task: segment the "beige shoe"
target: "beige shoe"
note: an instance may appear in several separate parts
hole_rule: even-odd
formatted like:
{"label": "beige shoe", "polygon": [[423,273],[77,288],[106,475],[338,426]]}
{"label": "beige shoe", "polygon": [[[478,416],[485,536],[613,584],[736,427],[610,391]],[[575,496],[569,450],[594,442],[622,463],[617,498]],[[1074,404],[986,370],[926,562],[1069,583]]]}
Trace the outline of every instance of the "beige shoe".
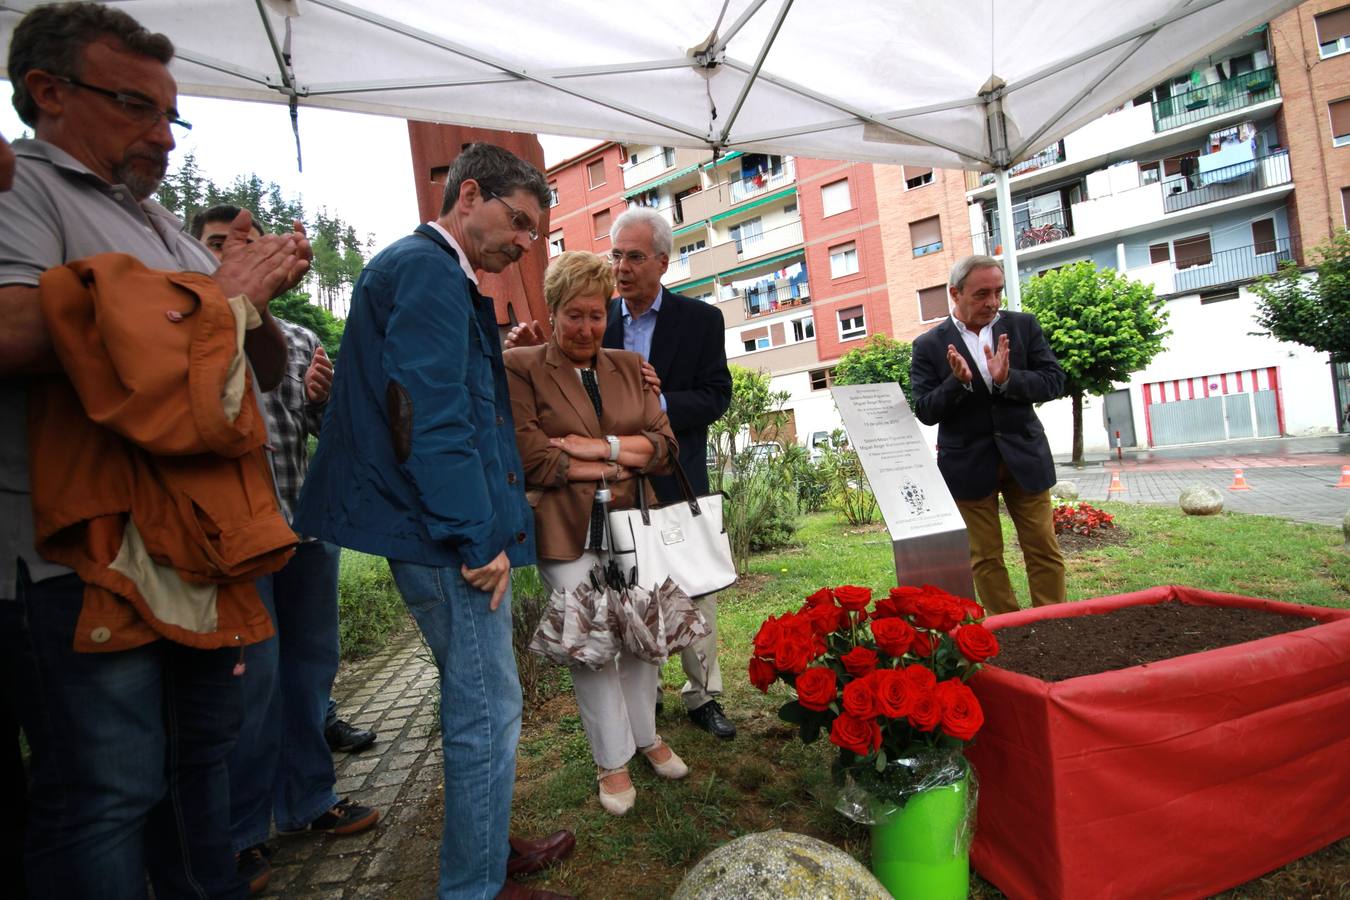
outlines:
{"label": "beige shoe", "polygon": [[[661,777],[673,780],[681,779],[687,776],[690,770],[680,757],[664,743],[663,739],[658,735],[654,743],[650,746],[642,749],[644,755],[655,771]],[[658,762],[651,755],[663,748],[669,753],[668,757],[664,761]]]}
{"label": "beige shoe", "polygon": [[611,775],[622,774],[627,774],[626,766],[613,769],[601,769],[597,777],[600,804],[605,810],[614,816],[622,816],[631,810],[634,805],[636,796],[636,789],[631,785],[627,788],[614,793],[606,790],[604,780]]}

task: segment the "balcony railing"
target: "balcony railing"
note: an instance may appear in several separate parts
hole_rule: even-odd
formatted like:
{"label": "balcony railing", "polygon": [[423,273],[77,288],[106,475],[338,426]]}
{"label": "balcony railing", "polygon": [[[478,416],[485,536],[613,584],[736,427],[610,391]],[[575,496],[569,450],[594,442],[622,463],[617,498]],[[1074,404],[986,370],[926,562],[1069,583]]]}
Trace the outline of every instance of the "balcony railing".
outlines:
{"label": "balcony railing", "polygon": [[742,234],[734,238],[738,257],[742,260],[750,259],[800,244],[804,241],[801,221],[795,221],[778,227],[752,234]]}
{"label": "balcony railing", "polygon": [[[1060,140],[1029,158],[1009,168],[1008,175],[1012,177],[1062,162],[1065,158],[1064,151],[1064,141]],[[980,174],[980,185],[984,186],[995,182],[994,172]]]}
{"label": "balcony railing", "polygon": [[747,319],[771,314],[786,309],[810,304],[809,286],[805,279],[796,282],[786,279],[769,280],[765,280],[732,296],[739,295],[743,301]]}
{"label": "balcony railing", "polygon": [[1164,212],[1170,213],[1247,194],[1291,181],[1291,172],[1287,150],[1209,171],[1170,177],[1162,182]]}
{"label": "balcony railing", "polygon": [[1280,91],[1273,66],[1233,76],[1225,81],[1201,87],[1155,102],[1153,106],[1154,132],[1158,133],[1279,97]]}
{"label": "balcony railing", "polygon": [[[1064,239],[1074,234],[1065,208],[1056,208],[1028,216],[1014,208],[1014,221],[1017,232],[1017,249],[1023,250]],[[999,229],[996,224],[992,229],[971,234],[977,253],[996,255],[1002,254],[1002,242]],[[998,215],[996,208],[989,213],[996,223]]]}
{"label": "balcony railing", "polygon": [[1185,293],[1214,287],[1251,281],[1263,275],[1273,274],[1281,263],[1295,260],[1294,250],[1289,238],[1278,238],[1252,245],[1210,253],[1207,257],[1196,257],[1193,250],[1189,260],[1178,260],[1174,276],[1174,293]]}
{"label": "balcony railing", "polygon": [[777,172],[768,171],[734,181],[729,182],[729,196],[733,204],[793,182],[795,178],[795,161],[791,158],[786,158]]}

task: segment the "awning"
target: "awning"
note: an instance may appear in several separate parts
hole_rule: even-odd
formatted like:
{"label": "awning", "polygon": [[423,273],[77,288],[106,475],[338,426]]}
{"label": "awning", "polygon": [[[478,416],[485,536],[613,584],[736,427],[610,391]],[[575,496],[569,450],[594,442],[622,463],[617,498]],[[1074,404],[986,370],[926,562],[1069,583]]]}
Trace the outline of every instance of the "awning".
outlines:
{"label": "awning", "polygon": [[694,164],[673,172],[653,181],[647,182],[636,188],[626,191],[623,195],[625,199],[641,194],[686,175],[698,171],[700,165]]}
{"label": "awning", "polygon": [[768,203],[783,199],[790,196],[795,196],[797,189],[793,186],[758,198],[751,202],[739,204],[730,210],[709,217],[709,222],[716,222]]}
{"label": "awning", "polygon": [[797,258],[804,257],[804,248],[798,248],[791,251],[747,264],[719,273],[718,278],[724,281],[728,278],[751,270],[778,263],[792,260]]}
{"label": "awning", "polygon": [[745,154],[740,151],[733,151],[724,155],[715,161],[710,161],[702,165],[702,168],[706,170],[716,166],[720,166]]}

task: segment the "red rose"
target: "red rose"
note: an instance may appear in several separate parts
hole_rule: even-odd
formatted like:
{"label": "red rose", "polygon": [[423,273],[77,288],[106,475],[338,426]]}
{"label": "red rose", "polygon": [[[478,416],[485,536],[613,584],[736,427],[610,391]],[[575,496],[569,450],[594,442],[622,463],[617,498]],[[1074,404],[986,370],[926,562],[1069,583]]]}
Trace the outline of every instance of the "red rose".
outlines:
{"label": "red rose", "polygon": [[774,664],[780,672],[801,673],[814,657],[814,645],[810,638],[791,634],[785,634],[780,637],[774,653]]}
{"label": "red rose", "polygon": [[848,622],[846,611],[830,602],[807,607],[805,613],[811,622],[813,627],[818,634],[830,634],[845,626]]}
{"label": "red rose", "polygon": [[815,711],[825,711],[836,696],[836,674],[832,669],[821,667],[813,667],[807,669],[797,676],[795,684],[800,705],[807,709]]}
{"label": "red rose", "polygon": [[975,623],[960,626],[955,632],[955,643],[961,654],[974,663],[980,663],[998,653],[999,647],[997,640],[993,634],[982,625]]}
{"label": "red rose", "polygon": [[941,631],[951,630],[964,616],[964,609],[949,596],[944,594],[927,593],[917,601],[914,617],[916,624],[921,627]]}
{"label": "red rose", "polygon": [[944,733],[959,740],[970,740],[980,728],[985,720],[978,700],[971,689],[958,679],[953,678],[940,683],[933,693],[941,708],[941,726]]}
{"label": "red rose", "polygon": [[966,614],[969,618],[978,620],[984,617],[986,613],[983,607],[972,600],[964,598],[957,598],[966,611]]}
{"label": "red rose", "polygon": [[880,747],[882,739],[880,728],[875,720],[866,720],[844,713],[835,718],[831,728],[830,741],[837,746],[861,756],[868,755]]}
{"label": "red rose", "polygon": [[878,661],[878,656],[875,651],[863,646],[857,646],[847,653],[840,656],[840,660],[849,674],[856,676],[864,676],[876,668]]}
{"label": "red rose", "polygon": [[917,631],[910,649],[913,654],[920,657],[929,657],[937,645],[934,640],[927,632]]}
{"label": "red rose", "polygon": [[749,662],[748,673],[750,682],[762,692],[766,692],[777,676],[777,672],[771,662],[753,656]]}
{"label": "red rose", "polygon": [[894,604],[899,613],[905,615],[914,615],[917,601],[925,593],[918,587],[900,586],[889,590],[889,598]]}
{"label": "red rose", "polygon": [[894,657],[903,656],[909,649],[915,637],[915,630],[901,618],[894,618],[875,619],[871,625],[871,632],[879,647],[882,651]]}
{"label": "red rose", "polygon": [[851,611],[860,611],[865,609],[871,600],[871,588],[849,585],[845,585],[834,588],[834,595],[839,604],[845,609]]}
{"label": "red rose", "polygon": [[933,690],[917,691],[908,716],[911,725],[920,731],[933,731],[942,720],[942,708]]}
{"label": "red rose", "polygon": [[842,704],[844,712],[861,719],[874,719],[879,711],[876,699],[875,690],[878,672],[867,676],[854,679],[844,686],[842,693]]}
{"label": "red rose", "polygon": [[833,604],[833,595],[829,588],[822,588],[806,598],[806,605],[813,607],[822,604]]}
{"label": "red rose", "polygon": [[937,686],[937,678],[933,671],[922,665],[910,665],[901,670],[903,674],[915,688],[921,691],[931,691]]}
{"label": "red rose", "polygon": [[916,689],[901,669],[882,669],[873,676],[875,680],[874,693],[878,708],[881,714],[894,719],[906,717],[909,713],[916,695]]}
{"label": "red rose", "polygon": [[774,616],[770,616],[761,626],[753,640],[753,644],[755,655],[768,658],[773,656],[778,643],[781,628],[779,622]]}

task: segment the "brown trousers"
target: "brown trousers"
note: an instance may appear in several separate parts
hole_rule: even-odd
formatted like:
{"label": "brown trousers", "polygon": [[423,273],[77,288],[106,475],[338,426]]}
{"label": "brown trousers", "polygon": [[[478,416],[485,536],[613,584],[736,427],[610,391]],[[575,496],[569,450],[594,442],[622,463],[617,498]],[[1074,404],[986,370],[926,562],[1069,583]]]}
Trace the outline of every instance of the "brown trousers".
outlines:
{"label": "brown trousers", "polygon": [[1031,494],[1022,489],[1003,463],[999,464],[997,489],[983,499],[955,501],[967,528],[974,581],[979,600],[990,614],[1016,611],[1019,607],[1004,562],[1004,549],[998,499],[1001,493],[1015,527],[1023,553],[1033,607],[1066,601],[1065,567],[1054,530],[1049,490]]}

